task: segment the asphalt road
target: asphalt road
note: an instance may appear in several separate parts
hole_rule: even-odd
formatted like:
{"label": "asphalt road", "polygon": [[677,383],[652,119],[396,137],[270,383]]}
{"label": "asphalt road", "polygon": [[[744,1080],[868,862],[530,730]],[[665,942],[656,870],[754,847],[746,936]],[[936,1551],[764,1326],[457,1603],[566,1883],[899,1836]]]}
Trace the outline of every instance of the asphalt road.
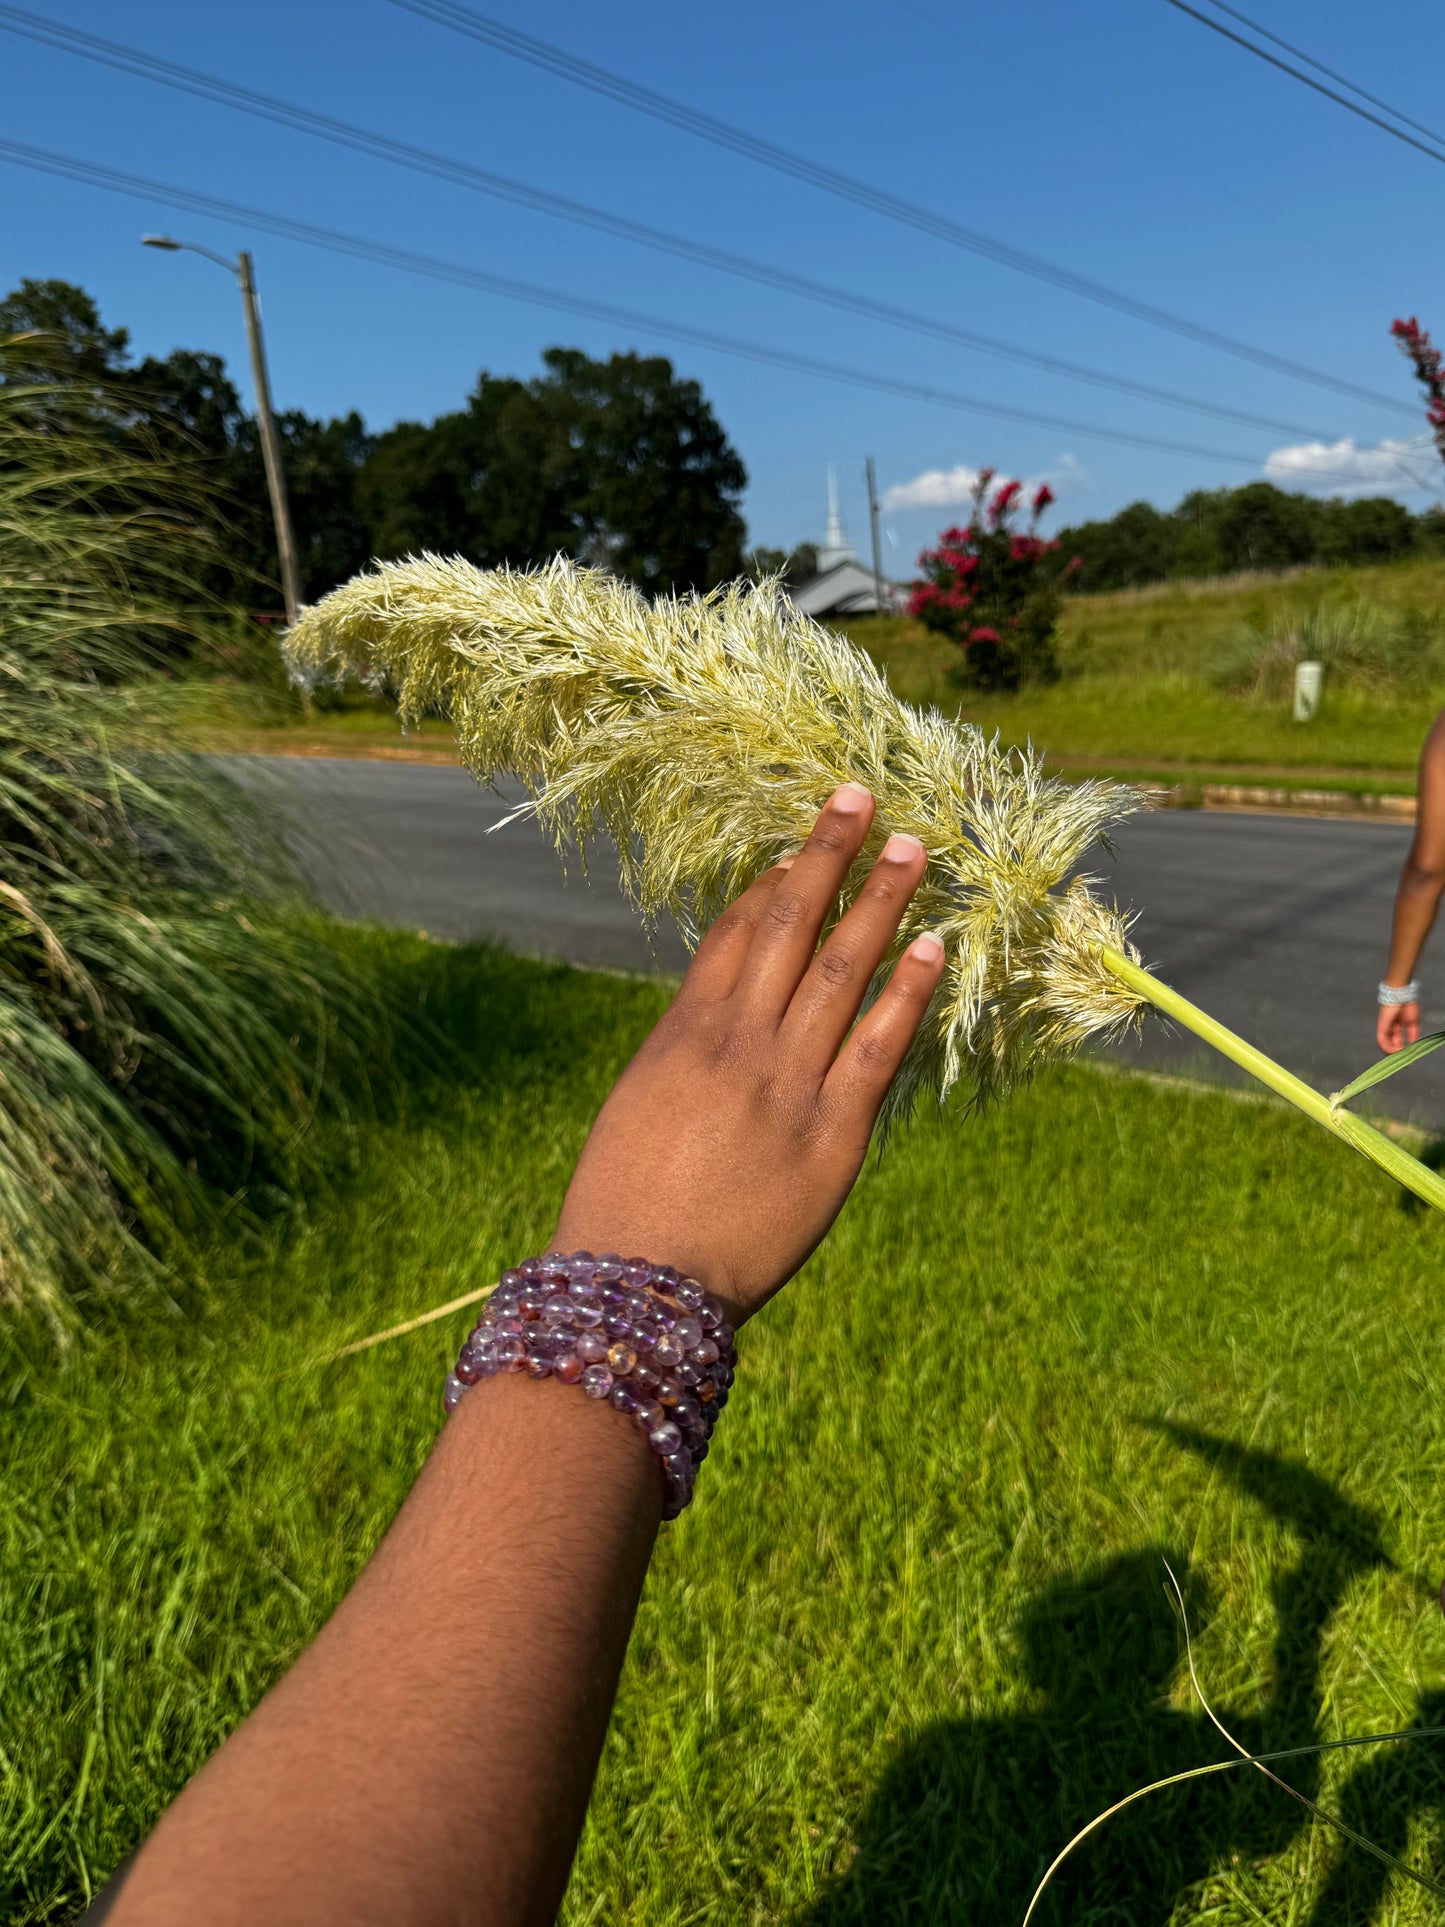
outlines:
{"label": "asphalt road", "polygon": [[[1373,1059],[1374,988],[1381,974],[1394,886],[1410,835],[1402,826],[1263,815],[1174,811],[1139,816],[1120,831],[1114,859],[1100,849],[1086,867],[1140,915],[1134,935],[1147,961],[1180,991],[1322,1089],[1336,1089]],[[454,768],[371,761],[266,759],[266,780],[280,785],[313,844],[309,859],[325,902],[340,914],[414,928],[451,940],[493,938],[520,952],[618,968],[679,970],[687,956],[676,930],[659,931],[652,947],[617,890],[615,860],[604,846],[589,855],[589,875],[566,872],[537,829],[525,821],[488,834],[512,806]],[[1123,1047],[1129,1060],[1210,1076],[1233,1076],[1230,1067],[1194,1040],[1151,1023],[1142,1045]],[[1390,1112],[1445,1124],[1444,1051],[1387,1086]]]}

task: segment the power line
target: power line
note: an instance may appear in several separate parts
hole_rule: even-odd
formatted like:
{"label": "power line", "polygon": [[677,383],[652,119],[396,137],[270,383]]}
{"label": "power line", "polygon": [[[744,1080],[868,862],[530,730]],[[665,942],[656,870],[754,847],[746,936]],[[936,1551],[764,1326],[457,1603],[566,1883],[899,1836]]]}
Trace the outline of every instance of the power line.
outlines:
{"label": "power line", "polygon": [[1319,429],[1215,403],[1043,353],[801,275],[561,196],[449,157],[72,28],[56,25],[9,5],[0,5],[0,25],[68,52],[355,151],[667,254],[842,310],[1069,379],[1238,424],[1312,438],[1323,438]]}
{"label": "power line", "polygon": [[[1283,47],[1360,96],[1395,118],[1390,121],[1304,72],[1182,0],[1167,0],[1168,4],[1301,83],[1435,161],[1445,163],[1445,139],[1423,127],[1296,49],[1227,6],[1220,8],[1256,32]],[[1431,145],[1404,130],[1411,126],[1426,134]]]}
{"label": "power line", "polygon": [[[730,356],[929,404],[1046,428],[1053,431],[1252,469],[1260,467],[1260,457],[1129,432],[1102,424],[1078,422],[749,341],[456,263],[38,148],[0,139],[0,159],[68,180],[264,231],[318,248],[535,305],[689,343]],[[1357,477],[1326,469],[1299,470],[1320,480],[1357,481]]]}
{"label": "power line", "polygon": [[945,242],[1156,327],[1283,375],[1403,413],[1413,413],[1396,399],[1327,374],[1199,324],[975,230],[923,206],[778,145],[458,4],[456,0],[391,0],[394,5],[678,129]]}
{"label": "power line", "polygon": [[1275,45],[1280,47],[1327,77],[1347,87],[1355,94],[1391,115],[1397,120],[1445,148],[1445,137],[1411,118],[1287,41],[1247,17],[1223,0],[1213,0],[1216,9],[1230,16]]}

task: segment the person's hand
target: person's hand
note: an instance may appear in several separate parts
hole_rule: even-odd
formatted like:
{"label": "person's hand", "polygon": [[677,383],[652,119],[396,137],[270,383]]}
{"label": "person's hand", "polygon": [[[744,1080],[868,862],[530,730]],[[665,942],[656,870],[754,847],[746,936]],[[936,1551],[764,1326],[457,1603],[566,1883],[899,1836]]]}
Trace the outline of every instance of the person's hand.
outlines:
{"label": "person's hand", "polygon": [[696,1276],[740,1323],[790,1278],[826,1234],[862,1166],[877,1113],[943,973],[944,945],[930,934],[915,938],[867,1014],[855,1024],[865,994],[925,870],[926,852],[913,837],[892,838],[857,897],[820,949],[817,939],[871,824],[875,805],[866,791],[849,783],[830,798],[802,852],[765,874],[715,923],[701,944],[675,1001],[614,1088],[594,1125],[565,1198],[555,1245],[646,1257]]}
{"label": "person's hand", "polygon": [[1392,1054],[1417,1041],[1420,1033],[1420,1010],[1417,1001],[1404,1004],[1380,1006],[1377,1023],[1377,1044],[1382,1053]]}

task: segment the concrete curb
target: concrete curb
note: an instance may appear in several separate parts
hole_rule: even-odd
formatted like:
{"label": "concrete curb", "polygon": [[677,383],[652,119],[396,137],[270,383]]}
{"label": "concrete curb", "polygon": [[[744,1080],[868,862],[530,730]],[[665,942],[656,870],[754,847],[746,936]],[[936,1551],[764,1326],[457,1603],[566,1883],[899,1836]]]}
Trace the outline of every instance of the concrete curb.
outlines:
{"label": "concrete curb", "polygon": [[1180,784],[1157,791],[1162,807],[1244,811],[1359,819],[1414,824],[1417,800],[1412,796],[1393,794],[1353,793],[1346,791],[1294,789],[1252,785]]}

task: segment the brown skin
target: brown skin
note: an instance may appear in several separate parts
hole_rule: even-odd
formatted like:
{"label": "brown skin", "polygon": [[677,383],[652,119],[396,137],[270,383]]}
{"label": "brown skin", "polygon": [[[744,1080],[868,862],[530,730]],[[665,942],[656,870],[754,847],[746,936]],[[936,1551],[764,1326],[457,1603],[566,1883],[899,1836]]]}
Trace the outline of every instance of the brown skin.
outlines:
{"label": "brown skin", "polygon": [[[1397,986],[1411,982],[1445,890],[1445,715],[1443,711],[1435,720],[1424,743],[1419,764],[1416,830],[1397,888],[1390,956],[1384,982]],[[1400,1005],[1378,1007],[1377,1042],[1382,1051],[1390,1054],[1419,1039],[1420,1015],[1418,1002]]]}
{"label": "brown skin", "polygon": [[[441,1927],[480,1922],[536,1927],[553,1919],[567,1880],[661,1511],[662,1479],[630,1422],[557,1383],[507,1377],[486,1381],[464,1399],[378,1552],[314,1643],[167,1811],[120,1890],[106,1927],[253,1926]],[[709,931],[673,1005],[603,1106],[565,1198],[556,1244],[640,1253],[700,1276],[741,1324],[789,1279],[826,1233],[858,1175],[878,1110],[943,971],[942,945],[917,939],[864,1019],[857,1012],[926,865],[921,845],[895,838],[821,950],[818,936],[873,818],[872,798],[847,785],[824,811],[802,853],[763,877]]]}

